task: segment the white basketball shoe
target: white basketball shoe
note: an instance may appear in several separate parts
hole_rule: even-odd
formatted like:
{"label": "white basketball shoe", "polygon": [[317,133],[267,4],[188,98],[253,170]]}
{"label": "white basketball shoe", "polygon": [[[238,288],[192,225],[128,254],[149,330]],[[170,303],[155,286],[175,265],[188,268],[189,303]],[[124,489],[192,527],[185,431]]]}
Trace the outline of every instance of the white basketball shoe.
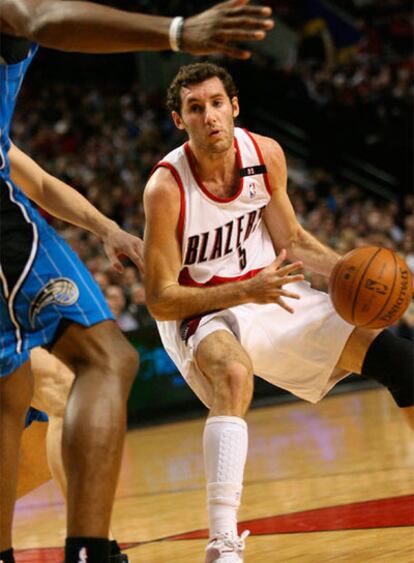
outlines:
{"label": "white basketball shoe", "polygon": [[206,556],[205,563],[243,563],[243,552],[245,548],[245,540],[250,533],[251,532],[245,530],[240,537],[226,534],[220,534],[216,537],[210,540],[206,548]]}

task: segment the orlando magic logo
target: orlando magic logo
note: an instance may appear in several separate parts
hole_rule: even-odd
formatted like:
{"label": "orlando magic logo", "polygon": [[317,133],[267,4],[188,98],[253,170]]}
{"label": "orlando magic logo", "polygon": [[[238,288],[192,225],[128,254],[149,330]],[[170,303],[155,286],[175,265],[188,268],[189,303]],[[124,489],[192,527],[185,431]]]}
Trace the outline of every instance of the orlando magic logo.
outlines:
{"label": "orlando magic logo", "polygon": [[32,327],[34,328],[35,324],[35,319],[42,309],[51,304],[56,304],[62,306],[71,306],[79,299],[79,290],[76,284],[72,280],[63,277],[58,278],[52,279],[39,291],[31,305],[29,313],[29,319]]}

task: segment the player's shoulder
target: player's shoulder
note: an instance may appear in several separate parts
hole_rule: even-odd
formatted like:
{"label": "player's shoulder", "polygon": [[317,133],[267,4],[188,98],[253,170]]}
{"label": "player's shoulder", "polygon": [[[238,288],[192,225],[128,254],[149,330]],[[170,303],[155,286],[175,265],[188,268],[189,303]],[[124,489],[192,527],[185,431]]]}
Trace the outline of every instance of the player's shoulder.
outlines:
{"label": "player's shoulder", "polygon": [[284,152],[280,144],[273,138],[255,133],[250,133],[257,144],[261,152],[267,169],[269,181],[273,191],[276,187],[283,190],[286,189],[287,175],[287,167]]}
{"label": "player's shoulder", "polygon": [[274,138],[262,135],[254,132],[249,132],[258,145],[265,159],[279,158],[284,157],[284,152],[281,146]]}
{"label": "player's shoulder", "polygon": [[180,190],[172,167],[160,164],[153,170],[145,188],[144,195],[145,201],[147,205],[155,205],[164,207],[168,207],[180,202]]}

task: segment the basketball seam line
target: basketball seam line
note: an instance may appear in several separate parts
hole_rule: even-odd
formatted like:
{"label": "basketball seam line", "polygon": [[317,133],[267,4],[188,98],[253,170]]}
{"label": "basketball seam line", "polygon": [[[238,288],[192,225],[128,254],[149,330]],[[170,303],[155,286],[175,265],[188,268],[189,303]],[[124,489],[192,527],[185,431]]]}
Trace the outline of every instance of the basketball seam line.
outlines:
{"label": "basketball seam line", "polygon": [[366,272],[371,264],[371,263],[375,258],[379,252],[381,252],[382,248],[378,248],[374,255],[371,257],[368,263],[362,273],[360,280],[356,289],[352,306],[352,321],[354,325],[355,323],[355,313],[356,303],[358,296],[359,290]]}
{"label": "basketball seam line", "polygon": [[391,296],[395,286],[397,277],[398,269],[398,264],[395,256],[393,252],[392,252],[388,249],[383,249],[389,251],[394,261],[395,268],[394,271],[394,277],[390,292],[386,301],[381,309],[374,318],[369,321],[363,325],[361,326],[365,326],[377,320],[383,312],[390,300],[390,296]]}

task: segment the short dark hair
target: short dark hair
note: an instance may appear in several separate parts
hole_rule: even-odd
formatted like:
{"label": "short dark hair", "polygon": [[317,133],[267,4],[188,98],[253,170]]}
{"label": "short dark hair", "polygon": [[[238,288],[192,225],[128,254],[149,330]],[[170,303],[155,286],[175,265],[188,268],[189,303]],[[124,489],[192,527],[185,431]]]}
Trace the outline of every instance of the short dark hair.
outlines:
{"label": "short dark hair", "polygon": [[200,83],[210,78],[216,77],[220,79],[230,100],[237,95],[238,92],[232,77],[226,69],[218,65],[208,62],[201,62],[188,65],[181,67],[177,74],[169,86],[167,93],[167,108],[171,111],[175,111],[180,114],[182,101],[181,98],[181,88]]}

